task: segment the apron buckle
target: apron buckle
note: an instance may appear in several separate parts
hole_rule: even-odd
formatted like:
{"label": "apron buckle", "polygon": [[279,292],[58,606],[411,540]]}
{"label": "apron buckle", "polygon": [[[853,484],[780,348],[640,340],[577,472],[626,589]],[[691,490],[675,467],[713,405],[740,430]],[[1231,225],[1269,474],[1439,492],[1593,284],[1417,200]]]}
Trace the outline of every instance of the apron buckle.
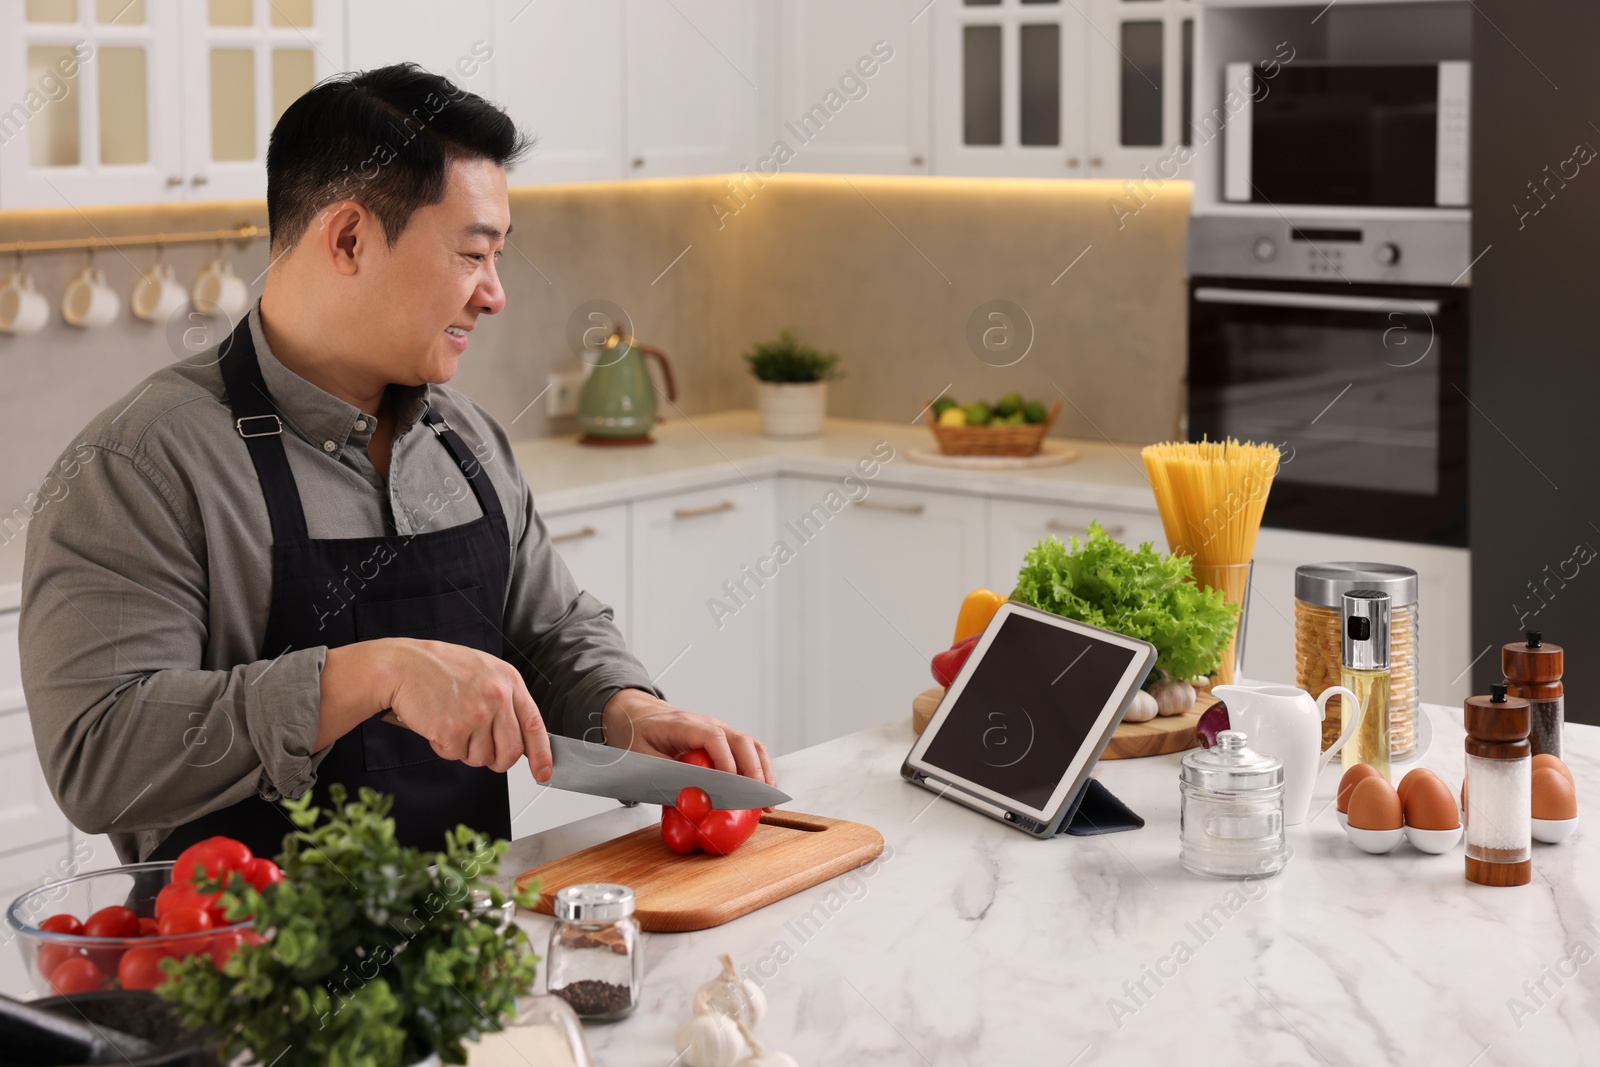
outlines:
{"label": "apron buckle", "polygon": [[[236,428],[242,438],[250,438],[281,435],[283,431],[282,420],[275,414],[265,414],[261,415],[241,417],[236,420]],[[259,420],[272,420],[273,428],[257,430],[253,432],[246,432],[245,423],[254,422]]]}

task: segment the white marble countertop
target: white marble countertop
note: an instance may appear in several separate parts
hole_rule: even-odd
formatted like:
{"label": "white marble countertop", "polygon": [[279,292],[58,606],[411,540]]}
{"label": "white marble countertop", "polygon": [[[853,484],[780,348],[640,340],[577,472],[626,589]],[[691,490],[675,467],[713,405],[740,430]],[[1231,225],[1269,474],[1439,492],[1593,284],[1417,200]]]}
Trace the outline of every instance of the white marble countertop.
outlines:
{"label": "white marble countertop", "polygon": [[[640,1010],[622,1022],[584,1027],[597,1067],[663,1067],[673,1060],[672,1037],[700,983],[714,975],[723,951],[763,984],[771,1007],[756,1036],[805,1065],[857,1065],[1315,1064],[1567,1065],[1600,1057],[1600,847],[1588,845],[1583,828],[1561,846],[1534,845],[1534,882],[1519,888],[1483,888],[1464,880],[1464,848],[1432,857],[1403,844],[1388,856],[1366,856],[1346,840],[1330,808],[1339,765],[1323,773],[1308,824],[1289,831],[1295,856],[1280,876],[1248,884],[1187,874],[1178,864],[1178,755],[1101,763],[1095,775],[1148,821],[1144,829],[1100,837],[1036,840],[900,780],[897,769],[913,740],[909,719],[781,757],[777,767],[795,810],[866,822],[884,834],[885,859],[711,930],[645,936],[646,987]],[[512,843],[505,871],[517,872],[656,820],[659,808],[617,810]],[[1429,705],[1435,735],[1421,761],[1458,788],[1463,765],[1461,711]],[[1564,748],[1580,784],[1600,773],[1600,728],[1569,725]],[[549,919],[519,916],[543,954]],[[796,921],[814,911],[821,921],[802,929]]]}
{"label": "white marble countertop", "polygon": [[[761,436],[755,411],[739,410],[703,415],[673,415],[656,426],[654,445],[626,447],[579,446],[574,436],[540,438],[514,443],[514,453],[535,493],[536,505],[545,516],[782,473],[838,478],[859,460],[871,457],[875,443],[888,440],[896,454],[873,479],[874,484],[958,491],[1154,512],[1156,506],[1144,474],[1138,445],[1051,438],[1051,447],[1072,448],[1081,456],[1076,462],[1032,470],[970,471],[919,465],[907,457],[912,448],[935,449],[934,439],[924,425],[829,418],[822,437],[786,441]],[[19,606],[24,537],[0,546],[0,612]]]}

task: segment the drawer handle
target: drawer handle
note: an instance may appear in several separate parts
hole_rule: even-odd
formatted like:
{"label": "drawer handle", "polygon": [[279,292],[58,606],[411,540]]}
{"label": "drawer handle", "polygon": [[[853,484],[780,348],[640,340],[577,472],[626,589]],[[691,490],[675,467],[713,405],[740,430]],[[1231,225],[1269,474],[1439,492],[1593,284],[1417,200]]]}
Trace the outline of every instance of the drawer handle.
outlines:
{"label": "drawer handle", "polygon": [[724,500],[717,503],[699,507],[674,509],[673,514],[675,519],[688,519],[732,510],[736,507],[732,501]]}
{"label": "drawer handle", "polygon": [[574,541],[596,536],[598,531],[592,526],[585,526],[578,529],[551,535],[550,539],[551,543],[560,543]]}
{"label": "drawer handle", "polygon": [[925,503],[904,503],[900,504],[879,502],[863,499],[854,501],[855,506],[870,509],[895,512],[910,515],[919,515],[925,512]]}
{"label": "drawer handle", "polygon": [[[1078,525],[1066,523],[1059,520],[1051,519],[1046,524],[1046,529],[1053,532],[1059,532],[1073,534],[1088,534],[1088,529],[1086,525]],[[1109,525],[1103,527],[1108,535],[1114,538],[1120,537],[1127,531],[1124,525]]]}

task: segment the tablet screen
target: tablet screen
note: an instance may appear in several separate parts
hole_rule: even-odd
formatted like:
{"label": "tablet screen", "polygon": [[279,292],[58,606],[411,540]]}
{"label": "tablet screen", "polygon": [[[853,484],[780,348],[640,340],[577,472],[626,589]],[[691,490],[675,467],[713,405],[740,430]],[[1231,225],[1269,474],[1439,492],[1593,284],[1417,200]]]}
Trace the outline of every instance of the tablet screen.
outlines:
{"label": "tablet screen", "polygon": [[1007,617],[924,753],[921,760],[1037,810],[1043,810],[1137,654],[1135,650],[1104,642],[1018,613]]}

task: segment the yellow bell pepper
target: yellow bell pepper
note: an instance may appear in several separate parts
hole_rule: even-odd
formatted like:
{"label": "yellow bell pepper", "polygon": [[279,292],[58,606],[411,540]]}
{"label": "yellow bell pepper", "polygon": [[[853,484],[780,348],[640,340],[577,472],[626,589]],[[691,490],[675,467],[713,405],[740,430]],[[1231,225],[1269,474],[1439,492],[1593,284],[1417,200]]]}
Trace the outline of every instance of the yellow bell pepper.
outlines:
{"label": "yellow bell pepper", "polygon": [[958,616],[953,643],[958,643],[968,637],[983,631],[1000,607],[1008,598],[987,589],[976,589],[967,594],[961,606]]}

